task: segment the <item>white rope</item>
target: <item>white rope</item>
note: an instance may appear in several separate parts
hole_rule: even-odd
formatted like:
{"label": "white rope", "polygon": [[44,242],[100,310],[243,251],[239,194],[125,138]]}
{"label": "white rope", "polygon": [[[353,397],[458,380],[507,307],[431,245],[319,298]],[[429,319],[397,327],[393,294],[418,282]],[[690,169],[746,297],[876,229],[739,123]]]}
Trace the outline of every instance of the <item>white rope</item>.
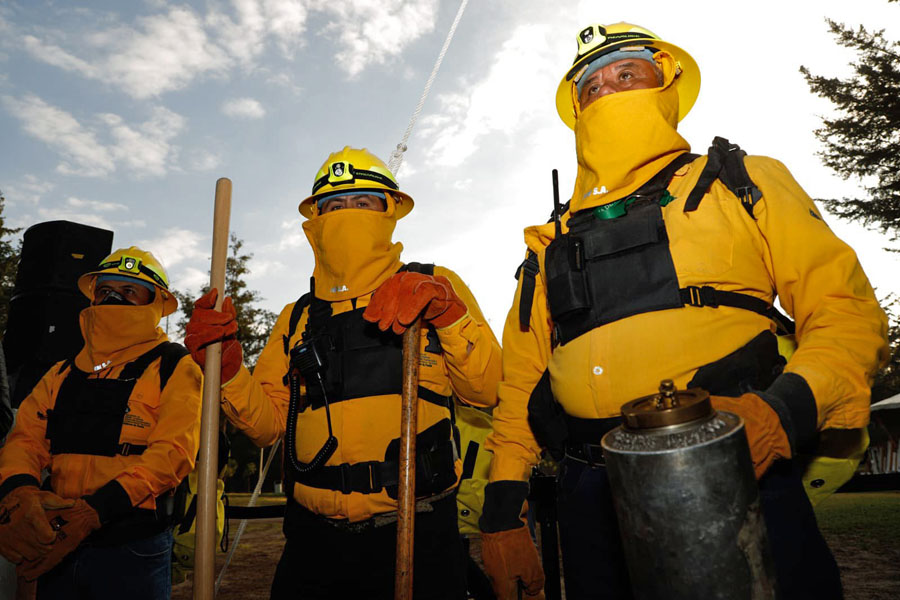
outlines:
{"label": "white rope", "polygon": [[396,176],[402,164],[404,153],[408,150],[407,143],[435,79],[463,14],[469,0],[462,0],[454,20],[424,88],[423,92],[410,120],[402,138],[391,155],[388,166],[392,173]]}
{"label": "white rope", "polygon": [[[243,519],[240,523],[237,531],[222,568],[216,580],[215,584],[214,597],[218,594],[219,589],[224,579],[225,574],[238,546],[241,537],[247,525],[247,519]],[[253,507],[257,501],[267,473],[277,452],[281,439],[279,438],[272,447],[271,451],[264,468],[258,480],[254,490],[248,503],[248,507]]]}

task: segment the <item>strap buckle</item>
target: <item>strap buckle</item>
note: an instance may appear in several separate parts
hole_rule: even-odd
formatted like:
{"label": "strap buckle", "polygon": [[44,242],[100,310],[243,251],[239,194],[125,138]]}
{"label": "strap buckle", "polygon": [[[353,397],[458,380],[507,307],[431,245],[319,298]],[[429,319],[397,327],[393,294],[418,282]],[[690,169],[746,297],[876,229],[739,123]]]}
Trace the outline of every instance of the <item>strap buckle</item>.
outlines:
{"label": "strap buckle", "polygon": [[118,453],[123,456],[128,456],[130,453],[132,446],[133,445],[127,442],[123,442],[125,443],[120,444],[119,451]]}
{"label": "strap buckle", "polygon": [[342,494],[349,495],[353,490],[353,474],[350,463],[342,463],[338,466],[340,475],[340,490]]}
{"label": "strap buckle", "polygon": [[684,288],[687,292],[686,304],[696,307],[702,307],[706,306],[714,308],[718,308],[719,304],[716,298],[716,289],[711,286],[706,285],[701,287],[697,286],[688,286]]}

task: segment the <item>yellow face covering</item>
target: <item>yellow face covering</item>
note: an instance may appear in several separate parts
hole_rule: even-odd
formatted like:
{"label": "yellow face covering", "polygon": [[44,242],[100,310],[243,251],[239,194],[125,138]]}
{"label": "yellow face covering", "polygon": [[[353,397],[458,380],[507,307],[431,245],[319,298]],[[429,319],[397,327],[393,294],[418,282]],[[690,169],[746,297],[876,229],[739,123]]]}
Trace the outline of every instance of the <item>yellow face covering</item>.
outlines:
{"label": "yellow face covering", "polygon": [[663,86],[616,93],[600,98],[581,113],[573,84],[573,98],[576,115],[575,131],[577,156],[579,166],[570,208],[571,212],[601,205],[626,197],[636,190],[678,155],[690,149],[689,143],[677,133],[678,113],[678,96],[674,83],[677,74],[675,60],[667,52],[658,52],[654,57],[663,72]]}
{"label": "yellow face covering", "polygon": [[315,297],[329,301],[348,300],[371,292],[399,269],[402,244],[391,242],[392,234],[396,224],[395,201],[387,194],[387,210],[383,212],[361,209],[343,209],[316,216],[303,223],[303,229],[315,254]]}
{"label": "yellow face covering", "polygon": [[75,359],[75,364],[80,370],[90,373],[132,360],[166,339],[165,333],[157,327],[163,313],[163,300],[160,293],[156,293],[154,299],[150,304],[137,306],[109,305],[89,306],[80,313],[80,325],[85,344]]}

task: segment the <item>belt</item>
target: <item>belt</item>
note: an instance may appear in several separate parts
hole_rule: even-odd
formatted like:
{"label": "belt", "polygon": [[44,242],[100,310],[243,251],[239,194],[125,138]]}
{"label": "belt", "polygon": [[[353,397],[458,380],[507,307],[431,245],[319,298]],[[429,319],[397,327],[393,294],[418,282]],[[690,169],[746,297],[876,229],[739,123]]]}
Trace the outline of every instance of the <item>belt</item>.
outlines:
{"label": "belt", "polygon": [[[296,482],[310,487],[339,491],[345,495],[354,492],[368,494],[380,492],[384,488],[398,485],[399,462],[392,461],[370,461],[327,466],[304,473],[296,473],[293,477]],[[433,471],[432,466],[439,468],[446,460],[441,460],[449,456],[452,463],[453,445],[452,440],[447,440],[431,451],[418,452],[416,458],[418,479],[420,468],[424,471]],[[422,476],[426,481],[430,476],[423,471]]]}
{"label": "belt", "polygon": [[620,416],[603,419],[585,419],[571,416],[567,414],[565,418],[568,432],[565,448],[565,457],[594,466],[605,466],[605,460],[600,442],[605,434],[622,424],[623,420]]}
{"label": "belt", "polygon": [[[352,522],[344,518],[334,518],[312,512],[298,503],[290,496],[285,511],[284,531],[286,536],[290,536],[294,532],[300,533],[303,521],[326,525],[339,531],[357,534],[367,532],[396,522],[398,518],[397,510],[378,514],[366,520]],[[436,511],[433,505],[452,496],[451,500],[455,501],[456,488],[452,488],[441,493],[430,497],[417,500],[415,506],[415,513],[426,513]]]}
{"label": "belt", "polygon": [[106,547],[118,545],[136,540],[154,536],[166,530],[169,526],[169,522],[156,511],[147,509],[134,509],[131,513],[123,518],[114,520],[105,524],[86,539],[84,544],[96,547]]}

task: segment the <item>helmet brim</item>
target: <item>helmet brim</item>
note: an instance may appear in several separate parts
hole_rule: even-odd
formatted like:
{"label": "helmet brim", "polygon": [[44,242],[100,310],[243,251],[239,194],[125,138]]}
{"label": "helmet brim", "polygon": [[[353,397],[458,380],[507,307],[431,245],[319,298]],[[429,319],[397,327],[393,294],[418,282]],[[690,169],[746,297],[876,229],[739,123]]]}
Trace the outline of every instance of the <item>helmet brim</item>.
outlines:
{"label": "helmet brim", "polygon": [[[94,298],[93,291],[93,286],[97,276],[105,272],[101,270],[88,272],[79,277],[77,284],[80,291],[85,296],[92,302]],[[154,286],[155,293],[160,295],[163,299],[163,308],[162,317],[175,313],[178,307],[178,301],[172,293],[162,288],[154,282],[151,282]],[[145,281],[144,279],[138,278],[134,278],[140,281]]]}
{"label": "helmet brim", "polygon": [[[392,195],[395,201],[396,209],[396,219],[404,218],[412,209],[414,205],[414,201],[410,196],[403,192],[386,187],[375,185],[365,188],[355,187],[351,185],[347,185],[343,191],[361,194],[375,191],[385,193]],[[306,198],[299,204],[298,210],[306,219],[310,219],[317,215],[316,206],[317,201],[324,196],[333,195],[342,191],[341,186],[331,189],[326,193],[321,193],[312,195]]]}
{"label": "helmet brim", "polygon": [[576,120],[572,88],[575,75],[586,65],[598,57],[623,47],[641,45],[645,45],[654,49],[668,52],[681,67],[681,71],[674,83],[679,97],[679,111],[678,120],[681,121],[689,112],[695,103],[699,94],[700,84],[700,72],[697,63],[689,53],[674,44],[651,38],[631,39],[600,48],[595,52],[589,53],[577,61],[564,75],[557,89],[556,98],[557,111],[561,119],[569,128],[574,130]]}

